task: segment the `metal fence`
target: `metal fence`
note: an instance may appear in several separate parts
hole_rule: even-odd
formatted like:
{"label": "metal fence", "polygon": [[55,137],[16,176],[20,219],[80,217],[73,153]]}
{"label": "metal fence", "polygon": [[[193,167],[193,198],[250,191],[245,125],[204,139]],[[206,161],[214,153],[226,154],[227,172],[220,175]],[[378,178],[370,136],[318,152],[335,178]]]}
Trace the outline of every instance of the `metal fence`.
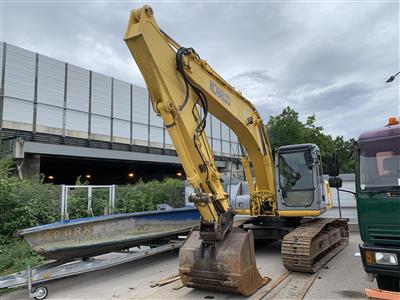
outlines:
{"label": "metal fence", "polygon": [[92,207],[92,195],[94,189],[108,189],[108,208],[107,213],[112,214],[114,210],[115,204],[115,199],[116,185],[61,185],[61,194],[60,213],[60,217],[61,221],[69,219],[68,207],[68,203],[69,191],[76,189],[86,189],[87,212],[93,217],[94,215]]}

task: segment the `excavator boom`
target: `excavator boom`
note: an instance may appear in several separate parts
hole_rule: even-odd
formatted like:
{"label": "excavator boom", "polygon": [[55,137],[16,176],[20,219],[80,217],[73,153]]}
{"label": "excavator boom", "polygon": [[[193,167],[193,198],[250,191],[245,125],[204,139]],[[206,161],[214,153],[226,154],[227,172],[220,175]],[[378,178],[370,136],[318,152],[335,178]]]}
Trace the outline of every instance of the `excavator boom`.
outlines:
{"label": "excavator boom", "polygon": [[253,293],[267,281],[259,274],[255,263],[254,242],[251,230],[247,232],[233,227],[234,210],[230,205],[228,195],[225,191],[205,132],[207,114],[211,113],[224,122],[235,132],[246,151],[247,156],[243,160],[248,166],[252,162],[257,181],[251,190],[259,192],[261,205],[264,200],[271,203],[271,207],[275,203],[274,166],[265,128],[255,107],[221,77],[191,48],[181,47],[159,28],[154,18],[152,9],[146,5],[140,9],[132,10],[127,30],[124,38],[143,76],[148,88],[154,110],[163,120],[188,178],[195,191],[190,198],[201,214],[200,230],[191,232],[180,251],[179,259],[181,280],[187,286],[192,287],[218,289],[249,295]]}

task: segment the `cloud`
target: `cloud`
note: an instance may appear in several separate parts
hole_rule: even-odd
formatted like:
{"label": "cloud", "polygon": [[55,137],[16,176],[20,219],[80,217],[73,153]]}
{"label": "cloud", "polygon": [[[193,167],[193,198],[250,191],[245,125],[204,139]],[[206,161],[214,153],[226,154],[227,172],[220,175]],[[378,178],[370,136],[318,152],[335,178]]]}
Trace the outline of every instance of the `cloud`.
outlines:
{"label": "cloud", "polygon": [[290,106],[300,113],[300,117],[304,121],[307,116],[316,114],[318,125],[322,126],[326,132],[334,136],[342,135],[348,138],[357,138],[361,132],[371,128],[384,126],[388,116],[395,115],[398,110],[399,103],[395,87],[388,87],[383,84],[367,82],[358,80],[351,81],[345,80],[317,81],[291,85],[284,81],[271,76],[268,70],[259,70],[236,75],[230,80],[236,88],[242,91],[245,97],[250,98],[267,122],[269,116],[279,114],[285,106]]}
{"label": "cloud", "polygon": [[[162,29],[184,46],[193,47],[212,67],[256,105],[265,119],[289,105],[298,111],[303,121],[309,114],[315,114],[319,125],[332,135],[343,135],[347,138],[357,137],[361,131],[383,125],[389,115],[399,115],[399,79],[390,85],[384,83],[388,76],[400,70],[399,55],[399,2],[294,2],[281,2],[245,3],[228,2],[196,3],[183,2],[169,3],[156,2],[152,3],[156,18]],[[126,28],[130,10],[143,4],[116,2],[23,2],[4,2],[2,6],[2,40],[52,57],[143,86],[144,82],[139,71],[122,39]]]}

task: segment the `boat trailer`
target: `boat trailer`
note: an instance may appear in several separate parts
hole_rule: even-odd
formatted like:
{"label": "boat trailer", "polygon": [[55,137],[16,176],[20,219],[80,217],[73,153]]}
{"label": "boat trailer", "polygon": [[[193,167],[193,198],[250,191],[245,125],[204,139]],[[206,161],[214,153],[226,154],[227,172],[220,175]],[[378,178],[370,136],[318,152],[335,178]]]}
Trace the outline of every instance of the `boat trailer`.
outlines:
{"label": "boat trailer", "polygon": [[131,248],[134,250],[126,250],[105,254],[87,259],[78,259],[67,262],[51,261],[33,268],[28,267],[27,270],[0,277],[0,289],[21,287],[27,285],[29,297],[40,300],[45,299],[48,294],[47,286],[41,285],[52,280],[85,273],[107,268],[130,262],[165,252],[181,248],[185,237],[180,237],[176,240],[171,240],[164,244],[158,245],[154,247],[151,245],[144,250],[139,247]]}

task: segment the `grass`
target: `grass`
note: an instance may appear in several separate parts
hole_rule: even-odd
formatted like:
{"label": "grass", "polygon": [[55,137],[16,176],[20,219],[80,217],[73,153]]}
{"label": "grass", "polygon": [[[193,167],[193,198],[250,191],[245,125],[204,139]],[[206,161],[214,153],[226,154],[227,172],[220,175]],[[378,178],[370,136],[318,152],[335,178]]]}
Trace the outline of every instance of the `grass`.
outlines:
{"label": "grass", "polygon": [[20,271],[26,269],[28,265],[32,267],[36,266],[44,261],[44,259],[33,252],[29,246],[24,240],[18,239],[11,239],[5,244],[0,245],[0,276],[2,276]]}

